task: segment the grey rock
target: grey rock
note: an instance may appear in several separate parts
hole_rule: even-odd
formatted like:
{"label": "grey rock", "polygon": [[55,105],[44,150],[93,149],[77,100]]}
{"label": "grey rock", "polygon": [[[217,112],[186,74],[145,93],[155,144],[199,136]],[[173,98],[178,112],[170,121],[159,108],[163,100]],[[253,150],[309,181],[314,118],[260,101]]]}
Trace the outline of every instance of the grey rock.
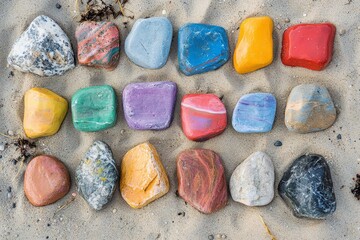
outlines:
{"label": "grey rock", "polygon": [[40,15],[34,19],[28,27],[15,42],[7,58],[8,64],[18,70],[24,72],[30,72],[42,76],[48,76],[61,75],[66,72],[66,71],[75,67],[74,60],[74,54],[69,39],[65,33],[54,20],[44,15]]}
{"label": "grey rock", "polygon": [[118,174],[112,154],[111,150],[107,144],[103,142],[99,141],[95,141],[86,153],[84,158],[79,165],[76,170],[76,179],[77,187],[79,192],[93,209],[100,210],[110,201],[112,197],[116,187],[116,183],[118,179]]}
{"label": "grey rock", "polygon": [[296,159],[284,174],[279,184],[278,189],[280,196],[284,199],[288,206],[292,208],[294,215],[298,217],[305,217],[315,219],[323,219],[336,210],[336,202],[330,170],[328,164],[323,156],[315,154],[310,154],[308,155],[304,155]]}

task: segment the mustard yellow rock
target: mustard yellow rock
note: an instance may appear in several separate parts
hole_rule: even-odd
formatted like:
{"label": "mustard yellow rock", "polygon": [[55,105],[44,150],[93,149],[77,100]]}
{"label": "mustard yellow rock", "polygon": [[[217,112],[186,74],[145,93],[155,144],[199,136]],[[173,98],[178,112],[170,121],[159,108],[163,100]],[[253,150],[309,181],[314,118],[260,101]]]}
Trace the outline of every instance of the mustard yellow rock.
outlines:
{"label": "mustard yellow rock", "polygon": [[140,208],[157,199],[166,194],[169,190],[169,181],[167,175],[156,150],[150,143],[143,143],[133,148],[126,153],[122,161],[121,168],[120,188],[121,194],[125,201],[133,208]]}
{"label": "mustard yellow rock", "polygon": [[267,16],[260,17],[253,17],[245,19],[241,24],[238,39],[234,53],[233,62],[234,67],[237,72],[241,74],[248,73],[262,68],[271,64],[273,60],[273,40],[272,36],[273,28],[273,22],[271,18]]}
{"label": "mustard yellow rock", "polygon": [[32,88],[25,93],[24,102],[24,118],[23,123],[26,136],[30,138],[35,138],[53,135],[58,131],[66,115],[68,108],[68,103],[65,99],[53,92],[47,89],[43,88]]}

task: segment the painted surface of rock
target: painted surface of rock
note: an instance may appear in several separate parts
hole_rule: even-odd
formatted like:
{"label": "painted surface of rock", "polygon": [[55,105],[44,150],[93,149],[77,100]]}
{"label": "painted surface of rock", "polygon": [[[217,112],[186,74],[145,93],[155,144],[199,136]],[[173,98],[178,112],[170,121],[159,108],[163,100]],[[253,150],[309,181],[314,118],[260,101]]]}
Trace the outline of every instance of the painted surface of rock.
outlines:
{"label": "painted surface of rock", "polygon": [[112,154],[111,150],[106,143],[99,141],[95,141],[88,150],[76,170],[76,182],[78,191],[88,203],[90,207],[96,210],[101,210],[111,199],[116,188],[116,184],[118,179],[118,174]]}
{"label": "painted surface of rock", "polygon": [[27,137],[31,138],[35,138],[49,136],[53,135],[57,133],[66,115],[68,109],[68,105],[67,100],[63,98],[55,93],[47,89],[43,88],[32,88],[25,93],[24,100],[24,115],[23,124],[25,133]]}
{"label": "painted surface of rock", "polygon": [[178,36],[178,59],[180,70],[187,76],[206,72],[217,69],[223,65],[228,61],[230,54],[228,39],[225,29],[221,27],[212,25],[191,23],[183,26],[179,29]]}
{"label": "painted surface of rock", "polygon": [[188,94],[183,97],[181,104],[181,119],[182,127],[183,131],[187,138],[196,141],[203,141],[216,136],[222,133],[225,129],[227,125],[227,118],[226,109],[224,105],[220,99],[216,95],[212,94]]}
{"label": "painted surface of rock", "polygon": [[162,164],[159,156],[154,146],[149,143],[143,143],[133,148],[126,153],[122,161],[121,168],[121,173],[120,188],[121,194],[125,201],[133,208],[141,208],[166,194],[169,190],[169,181],[165,169]]}
{"label": "painted surface of rock", "polygon": [[101,22],[85,21],[80,24],[77,28],[75,34],[78,46],[78,58],[79,64],[84,65],[111,70],[115,69],[119,62],[120,54],[120,42],[119,31],[117,27],[114,23],[110,22]]}
{"label": "painted surface of rock", "polygon": [[208,214],[216,211],[224,207],[227,203],[228,198],[226,181],[221,158],[213,151],[205,149],[191,149],[181,152],[177,158],[178,193],[183,199],[200,212]]}
{"label": "painted surface of rock", "polygon": [[334,104],[328,91],[325,87],[313,84],[303,84],[293,88],[288,98],[285,113],[285,124],[290,131],[301,133],[306,133],[324,130],[332,126],[336,119],[336,110]]}
{"label": "painted surface of rock", "polygon": [[24,176],[24,191],[26,196],[31,204],[35,206],[43,206],[51,204],[57,201],[63,197],[69,192],[71,183],[70,182],[70,176],[68,171],[65,165],[61,161],[54,157],[49,155],[41,155],[32,159],[29,163],[26,169]]}
{"label": "painted surface of rock", "polygon": [[103,130],[112,127],[116,124],[117,114],[117,102],[115,92],[111,86],[107,85],[100,86],[94,86],[80,89],[73,95],[71,103],[72,115],[73,123],[75,128],[80,131],[91,132]]}
{"label": "painted surface of rock", "polygon": [[234,171],[231,176],[229,185],[231,195],[234,201],[242,203],[248,206],[262,206],[266,205],[270,203],[274,197],[274,186],[275,176],[274,167],[271,158],[266,154],[262,152],[256,152],[251,155],[239,165]]}
{"label": "painted surface of rock", "polygon": [[126,86],[123,92],[123,105],[125,118],[130,128],[138,130],[161,130],[169,127],[173,119],[173,114],[176,100],[177,88],[176,83],[169,81],[164,81],[162,82],[154,82],[132,83]]}
{"label": "painted surface of rock", "polygon": [[41,15],[33,20],[29,26],[16,41],[12,47],[7,59],[9,65],[22,72],[30,72],[42,76],[46,76],[63,75],[66,71],[75,67],[74,59],[74,55],[69,38],[67,36],[57,23],[47,16]]}
{"label": "painted surface of rock", "polygon": [[283,36],[281,58],[284,65],[291,66],[301,67],[313,70],[322,70],[328,65],[332,58],[333,49],[336,27],[330,23],[322,23],[318,24],[299,24],[290,27],[284,31]]}
{"label": "painted surface of rock", "polygon": [[241,97],[236,106],[233,113],[232,120],[232,125],[234,129],[238,132],[243,133],[256,133],[269,132],[272,128],[275,119],[276,107],[276,99],[272,94],[268,93],[251,93],[245,95]]}
{"label": "painted surface of rock", "polygon": [[252,72],[265,67],[271,64],[273,60],[273,40],[272,36],[273,28],[273,22],[271,18],[267,16],[263,16],[259,17],[251,17],[246,19],[241,23],[240,28],[238,39],[234,53],[233,62],[236,71],[241,74]]}
{"label": "painted surface of rock", "polygon": [[330,169],[325,159],[321,155],[313,154],[303,155],[295,160],[284,174],[279,184],[278,189],[280,195],[284,200],[288,206],[292,209],[295,216],[316,219],[323,219],[334,212],[336,209],[336,202],[330,170]]}
{"label": "painted surface of rock", "polygon": [[149,18],[143,19],[138,19],[133,26],[129,34],[126,39],[125,44],[125,51],[130,60],[135,63],[135,64],[144,68],[155,69],[163,67],[166,63],[169,55],[173,32],[172,24],[167,18],[163,17],[153,17]]}

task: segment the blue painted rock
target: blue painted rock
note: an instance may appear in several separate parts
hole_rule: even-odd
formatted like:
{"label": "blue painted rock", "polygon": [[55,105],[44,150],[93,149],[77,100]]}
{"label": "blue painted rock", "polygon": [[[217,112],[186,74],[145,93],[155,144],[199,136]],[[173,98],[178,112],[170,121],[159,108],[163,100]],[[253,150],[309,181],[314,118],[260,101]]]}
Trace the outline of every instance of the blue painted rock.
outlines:
{"label": "blue painted rock", "polygon": [[282,197],[289,207],[291,207],[295,216],[316,219],[323,219],[336,210],[336,202],[333,188],[333,184],[329,167],[325,159],[321,155],[313,154],[304,155],[296,159],[284,174],[279,184],[278,189],[280,196]]}
{"label": "blue painted rock", "polygon": [[118,174],[112,154],[111,150],[106,143],[99,141],[95,141],[86,153],[76,170],[76,180],[78,191],[93,209],[97,210],[101,210],[111,199],[115,190],[118,178]]}
{"label": "blue painted rock", "polygon": [[256,133],[269,132],[272,128],[274,122],[276,110],[276,99],[272,94],[268,93],[251,93],[241,97],[236,106],[233,113],[232,119],[232,123],[233,127],[237,132],[244,133]]}
{"label": "blue painted rock", "polygon": [[291,92],[288,98],[287,104],[285,112],[285,123],[288,129],[295,132],[302,133],[306,133],[319,131],[324,130],[332,126],[336,119],[336,110],[330,95],[328,91],[325,87],[312,84],[304,84],[295,87]]}
{"label": "blue painted rock", "polygon": [[177,87],[175,83],[170,81],[166,81],[162,82],[155,82],[133,83],[126,86],[123,92],[123,105],[125,118],[130,128],[138,130],[158,130],[165,129],[169,127],[173,118],[174,107],[176,101]]}
{"label": "blue painted rock", "polygon": [[15,42],[7,58],[8,64],[18,70],[24,72],[30,72],[42,76],[51,76],[64,74],[66,71],[75,67],[74,60],[74,54],[68,37],[55,21],[48,17],[43,15],[40,15],[34,19],[28,27]]}
{"label": "blue painted rock", "polygon": [[180,70],[187,76],[206,72],[217,69],[223,65],[228,61],[230,53],[229,49],[228,38],[225,29],[222,27],[204,24],[186,24],[180,28],[178,35],[178,58]]}
{"label": "blue painted rock", "polygon": [[130,60],[134,63],[144,68],[155,69],[161,68],[166,64],[168,57],[170,49],[172,39],[173,29],[171,23],[167,18],[163,17],[151,17],[153,18],[142,19],[138,19],[133,26],[132,30],[127,37],[125,41],[125,51]]}

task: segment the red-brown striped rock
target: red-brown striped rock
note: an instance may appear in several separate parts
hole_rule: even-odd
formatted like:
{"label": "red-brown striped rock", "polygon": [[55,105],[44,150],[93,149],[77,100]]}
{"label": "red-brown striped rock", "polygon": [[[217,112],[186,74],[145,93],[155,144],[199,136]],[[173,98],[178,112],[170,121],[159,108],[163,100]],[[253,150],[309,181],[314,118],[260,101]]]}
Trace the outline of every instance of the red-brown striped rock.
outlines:
{"label": "red-brown striped rock", "polygon": [[216,211],[224,207],[227,203],[228,198],[226,181],[224,173],[221,157],[211,150],[203,149],[189,149],[180,153],[177,159],[178,192],[181,197],[192,206],[201,212],[208,214]]}
{"label": "red-brown striped rock", "polygon": [[66,167],[61,161],[54,157],[49,155],[41,155],[32,159],[28,165],[25,172],[24,179],[24,188],[25,194],[28,199],[32,205],[37,206],[43,206],[48,205],[55,202],[65,196],[68,192],[70,188],[70,177],[68,171]]}

